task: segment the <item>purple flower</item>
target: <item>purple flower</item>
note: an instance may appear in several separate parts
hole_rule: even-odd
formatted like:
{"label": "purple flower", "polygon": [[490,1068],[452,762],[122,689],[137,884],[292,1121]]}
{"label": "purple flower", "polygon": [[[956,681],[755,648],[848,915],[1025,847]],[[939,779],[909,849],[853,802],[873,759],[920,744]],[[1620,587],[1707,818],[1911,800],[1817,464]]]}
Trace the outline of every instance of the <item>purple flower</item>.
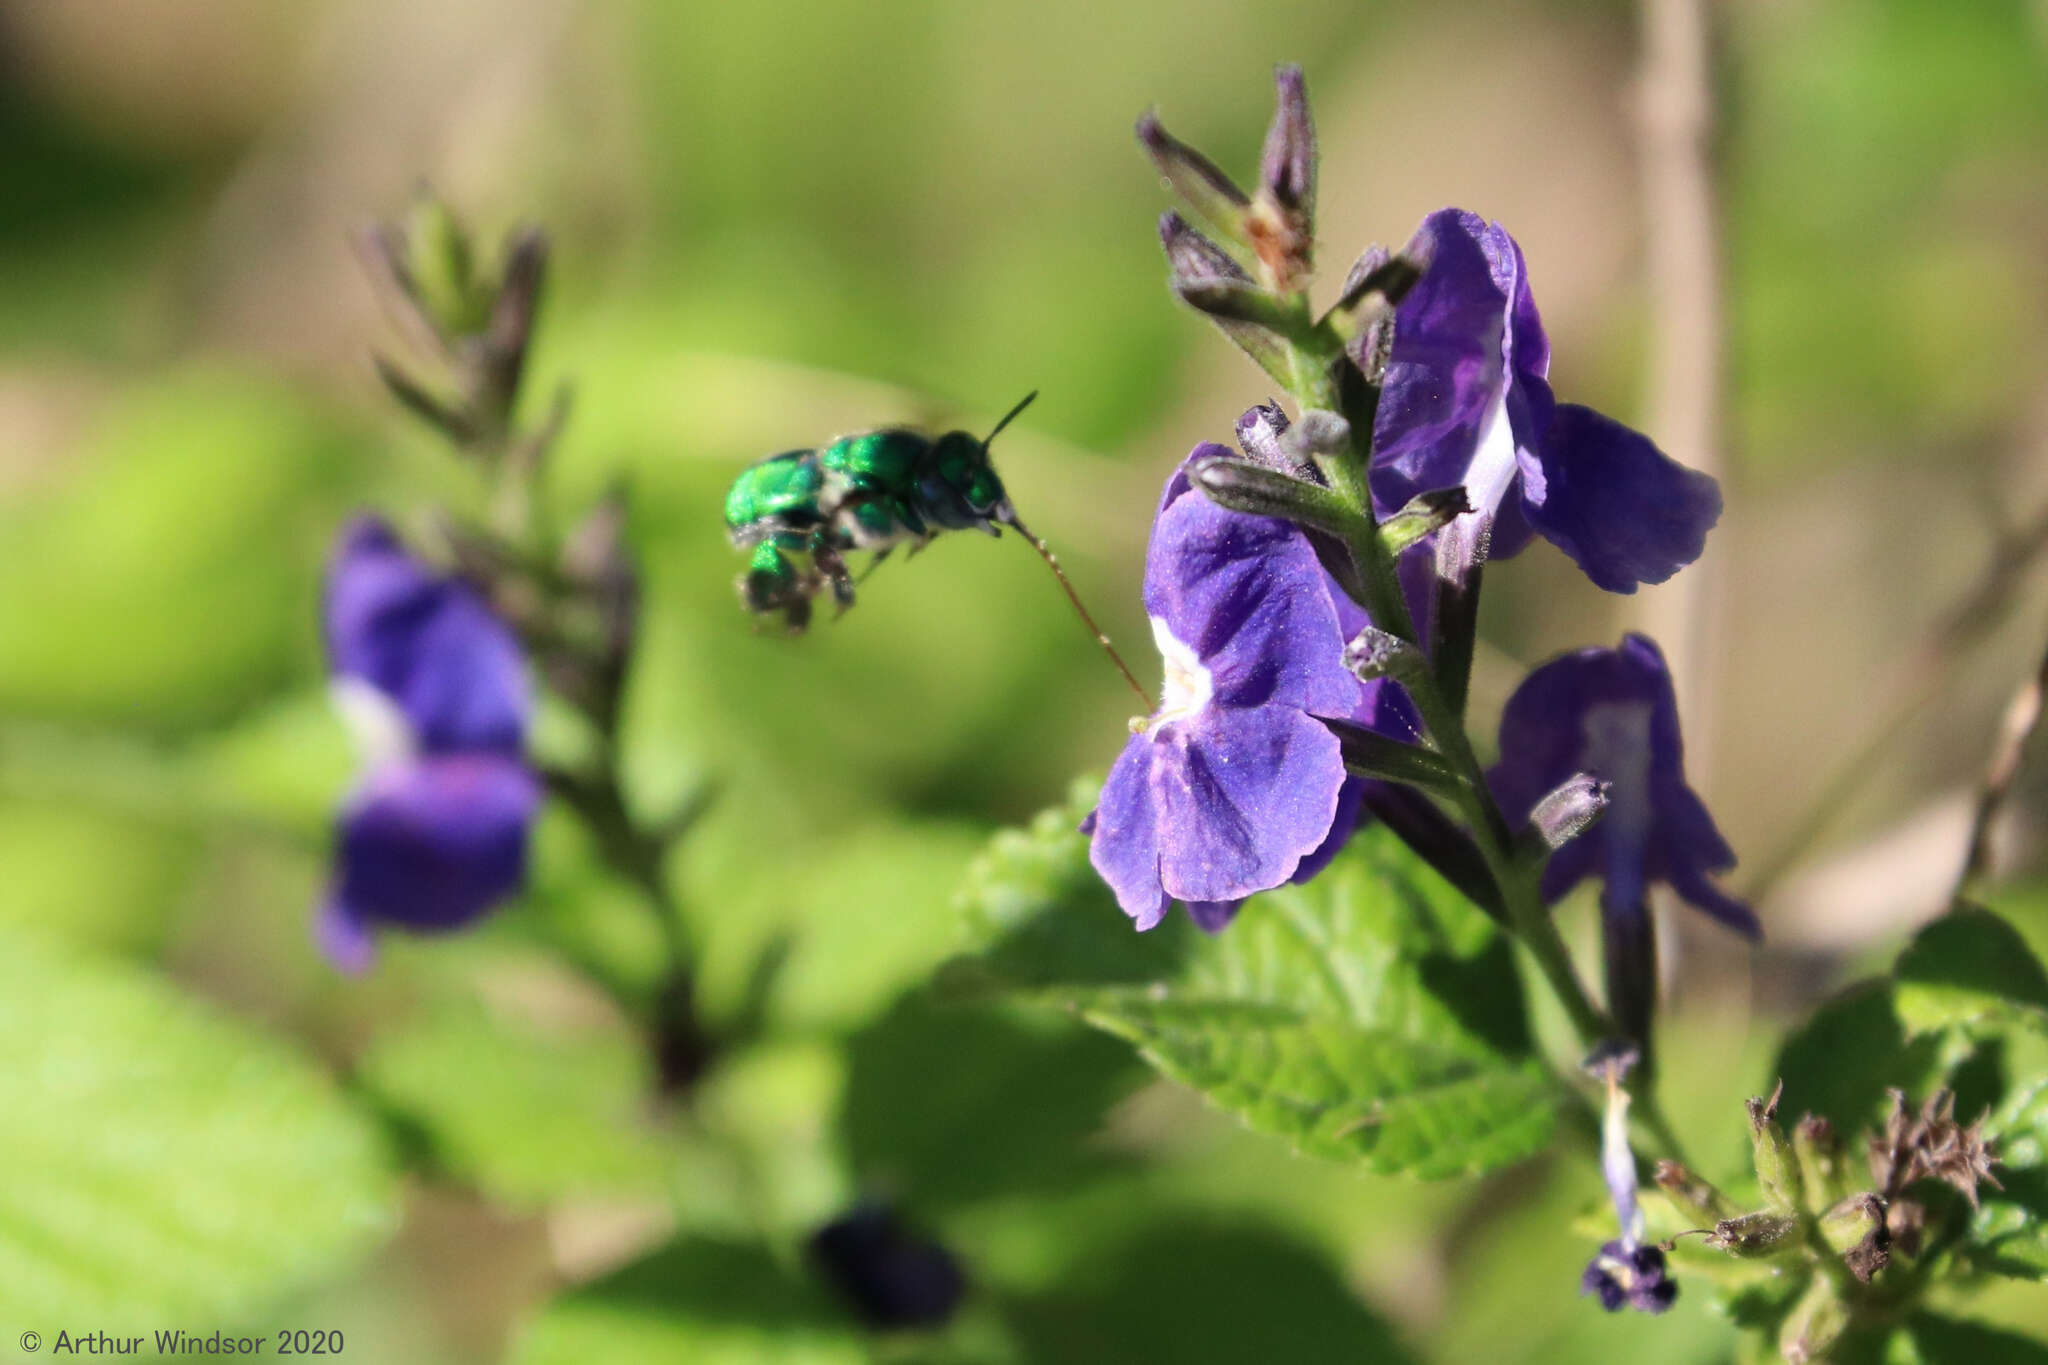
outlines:
{"label": "purple flower", "polygon": [[1675,694],[1663,657],[1653,641],[1630,633],[1616,650],[1593,647],[1562,656],[1533,671],[1507,703],[1498,732],[1501,758],[1488,777],[1505,814],[1524,821],[1543,797],[1577,774],[1588,774],[1608,785],[1603,818],[1551,855],[1543,876],[1543,895],[1554,903],[1590,874],[1603,879],[1602,903],[1607,919],[1644,917],[1649,884],[1667,882],[1688,902],[1749,938],[1761,937],[1753,910],[1718,889],[1709,875],[1734,867],[1735,858],[1700,799],[1686,784]]}
{"label": "purple flower", "polygon": [[343,970],[361,970],[371,961],[373,928],[381,923],[418,931],[448,930],[467,924],[518,889],[524,882],[528,829],[542,794],[522,755],[530,702],[519,651],[510,631],[466,585],[435,575],[407,552],[386,523],[366,516],[343,530],[329,567],[324,605],[325,636],[336,701],[367,754],[366,773],[340,812],[335,873],[316,933],[326,953]]}
{"label": "purple flower", "polygon": [[[1407,702],[1382,684],[1361,684],[1341,663],[1345,621],[1364,619],[1325,574],[1307,538],[1290,522],[1225,511],[1191,488],[1184,466],[1166,483],[1148,552],[1144,599],[1166,668],[1159,709],[1135,727],[1082,831],[1092,834],[1091,861],[1141,931],[1158,923],[1177,899],[1204,929],[1220,930],[1247,896],[1320,871],[1355,826],[1362,787],[1347,777],[1338,742],[1317,716],[1352,719],[1376,726],[1397,725]],[[1190,461],[1228,453],[1206,442],[1189,455]]]}
{"label": "purple flower", "polygon": [[1555,402],[1547,380],[1549,350],[1519,247],[1503,228],[1461,210],[1443,209],[1425,219],[1410,252],[1427,255],[1430,266],[1397,310],[1392,348],[1375,425],[1373,495],[1387,513],[1419,493],[1463,484],[1474,511],[1445,528],[1441,550],[1455,560],[1513,555],[1537,532],[1566,552],[1601,589],[1631,594],[1639,583],[1659,583],[1698,557],[1722,507],[1714,479],[1675,463],[1640,434],[1587,408]]}
{"label": "purple flower", "polygon": [[1605,1081],[1607,1093],[1602,1142],[1602,1170],[1619,1223],[1620,1237],[1604,1244],[1582,1274],[1581,1294],[1596,1293],[1606,1311],[1615,1312],[1625,1304],[1645,1313],[1663,1313],[1676,1298],[1678,1285],[1667,1276],[1664,1254],[1658,1246],[1642,1244],[1643,1218],[1638,1202],[1635,1158],[1628,1141],[1628,1111],[1631,1099],[1621,1083],[1638,1058],[1634,1048],[1609,1046],[1597,1051],[1587,1067]]}
{"label": "purple flower", "polygon": [[1660,1314],[1670,1307],[1677,1295],[1678,1284],[1668,1277],[1664,1252],[1656,1245],[1627,1246],[1621,1239],[1605,1243],[1582,1273],[1581,1294],[1598,1294],[1603,1308],[1612,1313],[1625,1305],[1645,1313]]}

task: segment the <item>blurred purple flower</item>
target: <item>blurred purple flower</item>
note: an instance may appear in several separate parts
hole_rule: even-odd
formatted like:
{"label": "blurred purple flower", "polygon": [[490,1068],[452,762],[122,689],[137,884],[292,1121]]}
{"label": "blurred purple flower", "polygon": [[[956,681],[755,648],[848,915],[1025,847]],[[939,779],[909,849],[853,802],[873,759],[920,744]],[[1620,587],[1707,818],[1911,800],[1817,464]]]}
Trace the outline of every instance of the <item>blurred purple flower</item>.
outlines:
{"label": "blurred purple flower", "polygon": [[1463,485],[1474,510],[1445,529],[1442,550],[1454,560],[1512,556],[1535,532],[1564,550],[1603,590],[1632,594],[1640,583],[1659,583],[1698,557],[1722,507],[1714,479],[1677,464],[1639,433],[1583,406],[1556,403],[1547,381],[1549,350],[1519,247],[1504,229],[1468,212],[1446,208],[1426,217],[1410,253],[1426,255],[1430,266],[1397,310],[1393,343],[1375,426],[1373,492],[1383,512],[1392,512],[1421,492]]}
{"label": "blurred purple flower", "polygon": [[1637,1199],[1636,1161],[1628,1142],[1628,1113],[1630,1098],[1621,1083],[1639,1057],[1632,1047],[1611,1045],[1596,1052],[1587,1067],[1605,1081],[1607,1093],[1602,1142],[1602,1170],[1619,1223],[1620,1237],[1604,1244],[1582,1274],[1581,1294],[1597,1294],[1605,1310],[1613,1313],[1626,1304],[1640,1311],[1657,1315],[1670,1307],[1679,1287],[1668,1276],[1662,1249],[1642,1243],[1643,1217]]}
{"label": "blurred purple flower", "polygon": [[1588,774],[1608,785],[1604,817],[1550,856],[1541,881],[1545,899],[1554,903],[1590,874],[1603,878],[1602,905],[1608,919],[1644,916],[1650,883],[1667,882],[1687,901],[1748,938],[1762,934],[1752,909],[1718,889],[1709,874],[1731,869],[1737,861],[1700,799],[1686,783],[1675,695],[1663,657],[1652,640],[1630,633],[1617,649],[1589,648],[1559,657],[1532,672],[1506,704],[1499,731],[1500,760],[1488,780],[1508,817],[1525,821],[1540,799],[1577,774]]}
{"label": "blurred purple flower", "polygon": [[[1205,930],[1220,930],[1249,895],[1317,873],[1331,859],[1356,824],[1363,785],[1347,775],[1337,740],[1316,716],[1351,719],[1412,739],[1405,699],[1390,683],[1363,684],[1341,665],[1346,620],[1363,624],[1363,615],[1328,578],[1307,539],[1293,523],[1226,511],[1191,489],[1184,464],[1165,485],[1148,552],[1144,599],[1166,668],[1159,709],[1139,724],[1108,776],[1098,806],[1081,828],[1092,836],[1091,861],[1141,931],[1158,923],[1176,899]],[[1207,442],[1192,451],[1187,462],[1228,453]]]}
{"label": "blurred purple flower", "polygon": [[324,630],[335,699],[366,753],[366,774],[343,807],[337,828],[335,873],[316,933],[329,959],[346,971],[362,970],[372,960],[374,927],[392,925],[416,931],[450,930],[467,924],[519,889],[525,878],[528,829],[542,793],[522,754],[530,701],[519,651],[510,631],[465,584],[435,575],[406,551],[386,522],[365,516],[344,529],[329,565],[324,604]]}
{"label": "blurred purple flower", "polygon": [[867,1203],[816,1230],[809,1241],[809,1250],[815,1264],[869,1326],[879,1329],[938,1327],[950,1319],[966,1289],[965,1276],[958,1262],[944,1246],[911,1230],[891,1207]]}

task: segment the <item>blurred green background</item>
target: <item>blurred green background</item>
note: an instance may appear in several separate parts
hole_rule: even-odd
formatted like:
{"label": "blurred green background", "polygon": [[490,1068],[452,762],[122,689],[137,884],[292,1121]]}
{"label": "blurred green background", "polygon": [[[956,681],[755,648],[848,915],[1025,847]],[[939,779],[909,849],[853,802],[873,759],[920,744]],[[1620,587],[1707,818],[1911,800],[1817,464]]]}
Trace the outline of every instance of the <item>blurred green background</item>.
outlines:
{"label": "blurred green background", "polygon": [[[47,952],[135,986],[194,1030],[192,1081],[209,1078],[207,1029],[267,1034],[345,1164],[375,1167],[410,1132],[429,1154],[396,1186],[366,1174],[287,1287],[186,1291],[142,1240],[129,1250],[188,1329],[244,1320],[346,1328],[352,1353],[391,1363],[548,1359],[535,1305],[682,1232],[663,1287],[749,1272],[747,1237],[791,1231],[898,1179],[838,1097],[936,1031],[959,1042],[928,1061],[958,1103],[897,1078],[904,1141],[954,1120],[972,1152],[1006,1121],[968,1082],[1033,1057],[1007,1102],[1042,1116],[1047,1164],[931,1154],[922,1210],[1002,1293],[1029,1360],[1370,1356],[1374,1340],[1433,1359],[1724,1359],[1730,1336],[1696,1293],[1665,1321],[1609,1319],[1573,1297],[1597,1184],[1585,1163],[1535,1162],[1470,1186],[1401,1185],[1292,1157],[1130,1073],[1121,1051],[1027,1015],[933,1024],[909,995],[955,947],[951,892],[988,830],[1042,808],[1120,747],[1128,699],[1027,552],[959,536],[875,577],[852,616],[796,642],[750,631],[716,513],[725,482],[752,457],[895,420],[984,425],[1030,388],[1043,395],[997,451],[1021,514],[1053,543],[1114,637],[1147,654],[1137,588],[1152,499],[1172,464],[1266,393],[1262,377],[1168,295],[1152,225],[1166,201],[1129,132],[1142,109],[1249,176],[1280,59],[1305,62],[1322,138],[1325,272],[1449,202],[1498,218],[1522,240],[1552,337],[1558,390],[1640,423],[1655,318],[1646,285],[1636,9],[1595,0],[1453,6],[1050,0],[1038,5],[322,0],[6,0],[0,12],[0,917],[22,992]],[[2048,502],[2048,6],[2016,0],[1743,0],[1715,8],[1728,363],[1723,521],[1700,568],[1706,650],[1687,690],[1691,769],[1748,868],[1788,863],[1761,906],[1770,940],[1758,959],[1687,925],[1674,941],[1673,1106],[1683,1129],[1728,1134],[1785,1023],[1942,905],[1997,712],[2039,652],[2048,583],[2007,544]],[[634,798],[653,813],[714,778],[722,800],[671,872],[699,925],[709,1008],[738,1011],[763,949],[786,942],[767,1042],[720,1075],[697,1122],[742,1139],[746,1170],[656,1132],[626,1026],[547,955],[568,931],[627,965],[652,958],[653,935],[565,818],[543,826],[533,893],[474,937],[392,945],[373,977],[338,980],[310,947],[329,813],[349,783],[349,751],[325,704],[314,606],[332,530],[361,504],[413,519],[428,495],[467,495],[432,438],[383,399],[367,356],[391,340],[344,240],[426,184],[487,236],[535,220],[555,241],[533,378],[575,385],[552,492],[568,513],[626,473],[648,601],[627,729]],[[1497,708],[1526,663],[1670,614],[1662,592],[1603,598],[1542,545],[1490,578],[1478,707]],[[2010,621],[1984,644],[1927,651],[1940,620],[2004,556]],[[2033,782],[2004,841],[2024,929],[2048,940]],[[828,1326],[755,1356],[739,1311],[706,1329],[705,1359],[844,1359]],[[1831,774],[1891,717],[1902,719],[1815,838],[1794,836]],[[136,1156],[138,1188],[203,1205],[210,1187],[169,1151]],[[99,1116],[79,1104],[4,1150],[54,1162]],[[258,1165],[309,1129],[252,1110],[225,1135]],[[1189,1302],[1219,1317],[1185,1346],[1165,1345]],[[85,992],[24,1024],[104,1017]],[[0,1265],[31,1267],[49,1250],[0,1237]],[[1972,1310],[2048,1322],[2039,1306],[1990,1298]],[[17,1037],[17,1074],[56,1041]]]}

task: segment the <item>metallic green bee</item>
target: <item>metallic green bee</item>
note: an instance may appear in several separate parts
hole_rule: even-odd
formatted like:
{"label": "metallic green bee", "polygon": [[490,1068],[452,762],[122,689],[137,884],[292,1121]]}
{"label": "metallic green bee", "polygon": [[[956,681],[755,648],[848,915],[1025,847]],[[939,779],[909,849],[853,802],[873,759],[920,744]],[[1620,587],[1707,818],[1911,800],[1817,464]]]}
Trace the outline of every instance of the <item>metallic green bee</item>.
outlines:
{"label": "metallic green bee", "polygon": [[989,443],[1037,397],[1034,392],[1014,407],[985,439],[960,430],[933,437],[913,430],[892,428],[839,438],[821,450],[793,450],[770,456],[742,471],[727,495],[724,518],[733,544],[752,553],[737,586],[744,606],[758,615],[780,612],[792,633],[808,626],[813,600],[828,589],[842,612],[854,603],[856,583],[844,557],[850,551],[872,552],[868,573],[901,544],[914,554],[943,530],[978,529],[999,538],[1002,525],[1010,527],[1031,544],[1054,572],[1075,610],[1141,696],[1143,692],[1086,611],[1047,546],[1020,522],[988,455]]}

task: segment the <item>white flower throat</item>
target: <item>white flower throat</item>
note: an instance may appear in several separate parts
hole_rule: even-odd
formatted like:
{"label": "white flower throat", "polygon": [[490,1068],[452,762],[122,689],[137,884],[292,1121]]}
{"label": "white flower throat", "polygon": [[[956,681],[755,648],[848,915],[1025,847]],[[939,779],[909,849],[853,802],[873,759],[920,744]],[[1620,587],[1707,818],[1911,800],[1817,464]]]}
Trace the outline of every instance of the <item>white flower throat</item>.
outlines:
{"label": "white flower throat", "polygon": [[1213,677],[1193,648],[1173,635],[1167,623],[1162,617],[1154,615],[1150,619],[1156,645],[1162,657],[1164,669],[1159,708],[1142,728],[1151,729],[1171,721],[1191,717],[1209,705],[1214,691]]}

